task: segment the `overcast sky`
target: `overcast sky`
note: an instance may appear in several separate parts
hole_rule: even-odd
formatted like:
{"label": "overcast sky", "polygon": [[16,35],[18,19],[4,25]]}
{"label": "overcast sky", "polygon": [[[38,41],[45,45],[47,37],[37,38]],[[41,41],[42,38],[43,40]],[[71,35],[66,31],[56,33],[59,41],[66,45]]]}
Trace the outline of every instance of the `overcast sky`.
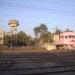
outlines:
{"label": "overcast sky", "polygon": [[8,21],[12,19],[17,19],[19,21],[20,25],[18,28],[18,30],[22,30],[29,34],[30,35],[34,36],[33,35],[33,28],[36,26],[40,25],[41,23],[45,23],[47,26],[49,31],[54,31],[55,27],[58,26],[58,28],[62,29],[63,30],[67,28],[72,29],[70,30],[75,30],[75,0],[0,0],[0,28],[2,28],[7,31],[9,31]]}

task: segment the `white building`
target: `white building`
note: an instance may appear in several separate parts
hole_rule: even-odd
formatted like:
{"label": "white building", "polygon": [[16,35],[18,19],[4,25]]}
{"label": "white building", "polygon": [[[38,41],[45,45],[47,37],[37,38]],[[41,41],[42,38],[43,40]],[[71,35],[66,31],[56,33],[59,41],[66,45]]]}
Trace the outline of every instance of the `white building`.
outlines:
{"label": "white building", "polygon": [[0,28],[0,44],[3,44],[3,40],[4,34],[4,30]]}

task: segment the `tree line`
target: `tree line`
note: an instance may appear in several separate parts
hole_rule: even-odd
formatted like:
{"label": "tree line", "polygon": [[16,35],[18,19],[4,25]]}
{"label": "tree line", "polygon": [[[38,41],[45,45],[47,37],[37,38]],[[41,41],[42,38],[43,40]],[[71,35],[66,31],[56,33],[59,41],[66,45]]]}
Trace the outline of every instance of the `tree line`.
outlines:
{"label": "tree line", "polygon": [[[48,32],[48,28],[46,24],[42,23],[39,25],[34,27],[33,29],[35,36],[35,38],[33,38],[29,35],[28,35],[23,31],[19,31],[16,35],[12,35],[11,33],[13,32],[10,31],[10,35],[4,35],[3,40],[3,44],[6,46],[15,46],[13,47],[18,46],[29,46],[27,47],[32,46],[40,46],[46,43],[53,43],[54,42],[53,38],[54,36],[49,30]],[[19,21],[15,20],[10,20],[8,24],[9,25],[11,26],[12,24],[14,26],[15,23],[17,27],[19,25]],[[59,30],[57,26],[54,33],[57,33],[58,34],[62,32],[60,29]],[[70,31],[67,27],[66,31]],[[3,39],[1,38],[0,38],[1,41]]]}
{"label": "tree line", "polygon": [[[15,37],[16,38],[12,38],[15,36],[5,35],[4,38],[4,45],[8,46],[12,46],[10,45],[15,46],[39,46],[45,43],[52,43],[53,41],[53,34],[52,33],[48,31],[48,29],[47,25],[46,25],[43,23],[41,24],[40,25],[36,27],[35,26],[33,30],[35,35],[35,38],[31,38],[33,37],[27,35],[24,31],[19,31]],[[60,29],[56,29],[56,32],[59,33],[62,31]]]}

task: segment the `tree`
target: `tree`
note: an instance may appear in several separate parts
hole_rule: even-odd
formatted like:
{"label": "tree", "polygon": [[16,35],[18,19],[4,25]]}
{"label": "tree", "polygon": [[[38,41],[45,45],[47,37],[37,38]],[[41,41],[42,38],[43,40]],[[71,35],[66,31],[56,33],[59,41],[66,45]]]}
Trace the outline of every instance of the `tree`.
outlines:
{"label": "tree", "polygon": [[12,46],[14,47],[14,42],[18,43],[17,44],[17,46],[29,46],[33,45],[32,37],[31,36],[27,36],[27,34],[23,31],[19,31],[17,34],[17,39],[15,41],[13,38],[14,36],[5,35],[4,38],[4,45],[9,46],[13,45]]}
{"label": "tree", "polygon": [[26,45],[26,38],[27,36],[25,32],[21,31],[19,31],[17,35],[17,45],[19,46]]}
{"label": "tree", "polygon": [[42,23],[41,25],[40,23],[40,26],[34,28],[35,35],[38,36],[39,33],[41,37],[42,34],[44,34],[48,32],[48,29],[46,25]]}
{"label": "tree", "polygon": [[[39,45],[39,42],[41,37],[48,32],[48,30],[47,26],[43,23],[41,24],[37,27],[34,28],[34,31],[36,36],[35,40],[36,39],[35,41],[36,45]],[[37,38],[38,36],[39,38]]]}
{"label": "tree", "polygon": [[31,36],[27,36],[26,42],[27,46],[32,46],[32,37]]}
{"label": "tree", "polygon": [[46,32],[48,33],[43,34],[40,39],[41,41],[42,39],[42,43],[52,43],[53,41],[53,36],[50,32]]}
{"label": "tree", "polygon": [[4,45],[6,46],[10,46],[11,44],[11,37],[9,35],[5,35],[3,39],[4,39]]}
{"label": "tree", "polygon": [[48,29],[46,25],[42,23],[39,27],[40,29],[41,35],[47,33],[48,31]]}
{"label": "tree", "polygon": [[17,45],[20,46],[31,46],[32,44],[32,37],[31,36],[27,36],[27,34],[25,32],[21,31],[19,33],[18,31],[17,38]]}
{"label": "tree", "polygon": [[35,36],[38,37],[38,33],[40,32],[40,28],[39,27],[35,27],[34,30]]}
{"label": "tree", "polygon": [[39,38],[34,38],[33,41],[33,45],[35,46],[39,46]]}

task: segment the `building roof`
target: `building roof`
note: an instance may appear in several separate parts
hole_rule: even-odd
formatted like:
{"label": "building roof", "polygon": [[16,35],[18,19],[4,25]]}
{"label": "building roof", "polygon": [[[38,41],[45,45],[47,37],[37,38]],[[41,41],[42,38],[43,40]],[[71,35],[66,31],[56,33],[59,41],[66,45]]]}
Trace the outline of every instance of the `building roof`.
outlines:
{"label": "building roof", "polygon": [[75,32],[63,32],[59,34],[61,35],[59,36],[67,36],[71,35],[75,36]]}

